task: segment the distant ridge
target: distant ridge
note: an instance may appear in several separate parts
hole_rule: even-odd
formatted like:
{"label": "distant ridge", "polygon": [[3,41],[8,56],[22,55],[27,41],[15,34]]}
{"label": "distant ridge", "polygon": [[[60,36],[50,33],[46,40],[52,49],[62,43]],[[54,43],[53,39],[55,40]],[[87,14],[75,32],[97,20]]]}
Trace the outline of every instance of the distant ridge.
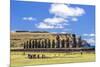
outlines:
{"label": "distant ridge", "polygon": [[17,32],[21,32],[19,33],[24,32],[36,33],[50,33],[46,31],[14,31]]}
{"label": "distant ridge", "polygon": [[[20,31],[18,30],[18,31],[15,31],[16,33],[12,33],[13,38],[15,36],[15,39],[12,40],[19,40],[20,38],[17,39],[16,37],[18,35],[18,37],[24,38],[26,36],[27,37],[28,36],[28,37],[38,37],[38,36],[42,36],[43,37],[45,36],[46,37],[46,36],[50,36],[49,38],[52,36],[53,38],[54,36],[58,36],[59,35],[60,37],[62,37],[67,35],[70,36],[70,40],[72,36],[77,36],[78,39],[79,36],[75,34],[72,33],[68,33],[66,32],[66,33],[52,33],[47,31],[24,31],[24,30],[20,30]],[[95,46],[91,46],[91,44],[88,43],[86,40],[83,40],[81,42],[84,43],[81,45],[82,47],[87,48],[87,47],[95,48]],[[36,33],[36,35],[34,34],[33,33]],[[23,34],[20,34],[20,33],[23,33]],[[48,33],[51,33],[51,34],[48,34]],[[39,35],[38,33],[40,33]],[[17,33],[19,33],[17,34]],[[44,33],[42,34],[42,33]],[[52,35],[52,34],[54,34]],[[26,33],[26,34],[25,33]],[[32,34],[31,33],[32,33]],[[19,34],[20,34],[20,35]],[[25,35],[24,34],[25,34]],[[29,35],[28,35],[29,34]],[[31,34],[31,35],[30,34]],[[16,36],[15,35],[16,35]],[[23,36],[24,35],[24,36]],[[29,35],[30,35],[30,36]],[[46,35],[46,36],[45,36]],[[80,36],[81,37],[81,36]]]}
{"label": "distant ridge", "polygon": [[17,32],[30,32],[28,31],[14,31]]}

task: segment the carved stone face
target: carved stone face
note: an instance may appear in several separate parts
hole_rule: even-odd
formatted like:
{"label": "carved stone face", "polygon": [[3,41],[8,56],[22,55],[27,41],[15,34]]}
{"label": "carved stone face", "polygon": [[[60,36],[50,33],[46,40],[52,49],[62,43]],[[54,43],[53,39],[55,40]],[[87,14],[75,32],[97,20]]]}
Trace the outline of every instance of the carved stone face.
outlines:
{"label": "carved stone face", "polygon": [[60,39],[59,35],[57,35],[56,38],[58,41]]}

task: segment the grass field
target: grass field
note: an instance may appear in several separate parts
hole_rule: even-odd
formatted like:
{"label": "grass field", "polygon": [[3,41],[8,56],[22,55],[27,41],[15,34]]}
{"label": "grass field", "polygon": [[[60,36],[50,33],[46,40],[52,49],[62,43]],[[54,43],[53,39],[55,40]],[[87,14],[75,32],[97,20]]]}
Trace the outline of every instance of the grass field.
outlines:
{"label": "grass field", "polygon": [[[47,52],[43,53],[39,52],[38,53],[36,52],[32,53],[34,52],[25,52],[27,53],[21,52],[11,52],[11,67],[17,67],[28,66],[32,65],[30,66],[35,65],[50,64],[56,64],[69,63],[84,62],[94,62],[95,60],[95,54],[93,53],[88,53],[84,52],[81,56],[80,52],[68,53],[51,53]],[[27,56],[27,54],[46,54],[44,55],[50,58],[46,58],[42,59],[44,58],[36,59],[29,59]]]}

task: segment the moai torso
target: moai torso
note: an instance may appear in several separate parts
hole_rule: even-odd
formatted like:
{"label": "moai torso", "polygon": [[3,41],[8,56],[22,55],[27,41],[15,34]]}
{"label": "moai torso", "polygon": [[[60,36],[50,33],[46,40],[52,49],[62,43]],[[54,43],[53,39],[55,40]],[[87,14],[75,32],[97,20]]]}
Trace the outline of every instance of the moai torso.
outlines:
{"label": "moai torso", "polygon": [[60,48],[60,38],[58,34],[56,37],[56,48]]}

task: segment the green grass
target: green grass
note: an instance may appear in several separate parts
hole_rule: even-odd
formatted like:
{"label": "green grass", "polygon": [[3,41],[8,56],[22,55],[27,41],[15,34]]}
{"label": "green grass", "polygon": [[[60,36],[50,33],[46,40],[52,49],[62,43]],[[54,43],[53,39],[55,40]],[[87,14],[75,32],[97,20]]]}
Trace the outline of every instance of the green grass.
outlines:
{"label": "green grass", "polygon": [[[51,53],[47,52],[43,53],[37,52],[39,53],[35,52],[26,52],[24,56],[24,52],[11,52],[11,67],[17,67],[26,66],[35,65],[50,64],[56,64],[69,63],[84,62],[94,62],[95,60],[95,54],[93,53],[88,53],[84,52],[82,56],[80,53],[81,52],[67,53]],[[41,59],[43,58],[37,59],[29,59],[27,58],[27,54],[46,54],[44,55],[51,58],[47,58]]]}

